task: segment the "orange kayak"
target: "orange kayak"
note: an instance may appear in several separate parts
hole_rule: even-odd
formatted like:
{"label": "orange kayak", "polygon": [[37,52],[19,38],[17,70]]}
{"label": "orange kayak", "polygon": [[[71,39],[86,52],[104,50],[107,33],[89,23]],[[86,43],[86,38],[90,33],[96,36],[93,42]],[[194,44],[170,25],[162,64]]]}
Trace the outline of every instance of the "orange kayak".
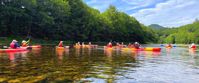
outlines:
{"label": "orange kayak", "polygon": [[104,46],[104,50],[113,50],[113,47],[110,47]]}
{"label": "orange kayak", "polygon": [[43,46],[39,45],[32,45],[34,46],[29,46],[27,47],[34,48],[41,48]]}

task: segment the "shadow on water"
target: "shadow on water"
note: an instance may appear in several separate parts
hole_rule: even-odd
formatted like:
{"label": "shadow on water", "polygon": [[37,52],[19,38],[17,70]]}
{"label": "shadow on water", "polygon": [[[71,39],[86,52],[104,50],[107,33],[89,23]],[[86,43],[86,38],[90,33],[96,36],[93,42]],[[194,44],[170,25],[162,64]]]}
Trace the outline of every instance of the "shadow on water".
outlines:
{"label": "shadow on water", "polygon": [[[188,79],[187,80],[182,77],[185,74],[191,77],[199,78],[197,74],[191,75],[189,72],[188,74],[183,71],[177,71],[183,69],[186,65],[191,65],[191,67],[185,68],[189,71],[199,72],[199,71],[193,69],[199,66],[198,61],[199,63],[198,52],[195,50],[187,50],[179,48],[173,49],[162,49],[162,52],[140,51],[131,51],[109,50],[98,49],[86,48],[78,48],[61,50],[57,50],[53,47],[46,46],[41,49],[34,49],[30,51],[25,52],[13,53],[8,53],[0,54],[0,82],[24,82],[28,83],[37,82],[64,82],[62,83],[69,82],[87,82],[112,83],[117,82],[119,83],[134,82],[181,82],[186,83]],[[167,68],[173,68],[173,71],[166,71]],[[176,80],[171,80],[173,76],[177,76]],[[162,79],[166,77],[162,74],[168,75],[167,79]],[[181,81],[177,81],[180,79],[185,79]]]}

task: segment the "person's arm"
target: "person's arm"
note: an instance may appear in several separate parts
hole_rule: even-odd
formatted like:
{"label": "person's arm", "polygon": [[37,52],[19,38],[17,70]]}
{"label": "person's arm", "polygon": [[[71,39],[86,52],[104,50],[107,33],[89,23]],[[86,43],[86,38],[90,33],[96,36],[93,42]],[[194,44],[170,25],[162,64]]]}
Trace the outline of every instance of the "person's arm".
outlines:
{"label": "person's arm", "polygon": [[26,40],[26,44],[28,45],[30,41],[30,38],[27,42]]}

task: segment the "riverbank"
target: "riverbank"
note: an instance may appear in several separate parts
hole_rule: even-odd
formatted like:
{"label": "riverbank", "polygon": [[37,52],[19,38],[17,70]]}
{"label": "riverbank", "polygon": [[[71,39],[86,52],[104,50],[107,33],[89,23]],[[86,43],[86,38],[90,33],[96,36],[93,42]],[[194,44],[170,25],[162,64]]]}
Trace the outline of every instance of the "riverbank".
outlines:
{"label": "riverbank", "polygon": [[[37,39],[31,39],[31,40],[30,44],[33,45],[46,45],[44,46],[52,45],[56,45],[61,41],[59,40],[51,40]],[[11,38],[13,37],[9,38],[4,37],[2,38],[1,36],[0,41],[0,46],[8,46],[13,39],[17,40],[20,44],[22,40],[25,40],[22,38],[18,38],[20,37]],[[78,42],[76,41],[68,41],[64,40],[66,41],[62,40],[64,41],[63,44],[66,45],[72,45]],[[100,42],[92,42],[92,44],[104,45],[108,43],[109,42],[102,42],[98,41]],[[86,44],[88,44],[88,42],[83,42]],[[128,44],[126,41],[125,44]],[[83,41],[79,41],[80,43]]]}
{"label": "riverbank", "polygon": [[[60,40],[51,40],[37,39],[33,39],[35,38],[31,39],[31,40],[30,44],[35,45],[39,45],[37,44],[42,45],[57,45],[58,44]],[[17,40],[20,44],[23,39],[24,41],[24,38],[18,37],[0,37],[0,46],[8,46],[13,39]],[[108,42],[103,41],[93,42],[91,40],[92,44],[103,45],[105,45],[109,42],[107,41]],[[64,45],[72,45],[76,43],[77,43],[77,41],[68,41],[64,40],[66,41],[62,40],[64,41]],[[132,42],[122,42],[126,45],[130,44],[128,43],[134,43]],[[147,44],[154,44],[151,42],[147,42]],[[88,42],[84,42],[86,44],[88,44]],[[114,41],[114,45],[116,42],[117,41]],[[79,41],[79,42],[83,42],[83,41]],[[120,41],[119,43],[121,43]]]}
{"label": "riverbank", "polygon": [[[35,45],[39,44],[40,45],[55,45],[59,43],[59,41],[53,40],[49,40],[35,39],[31,39],[30,44]],[[1,37],[0,42],[1,47],[2,45],[6,46],[10,44],[10,41],[11,43],[13,39],[17,40],[20,44],[23,39],[24,41],[24,39],[16,37],[17,38],[2,38]],[[65,46],[66,45],[69,45],[75,43],[72,41],[64,41]]]}

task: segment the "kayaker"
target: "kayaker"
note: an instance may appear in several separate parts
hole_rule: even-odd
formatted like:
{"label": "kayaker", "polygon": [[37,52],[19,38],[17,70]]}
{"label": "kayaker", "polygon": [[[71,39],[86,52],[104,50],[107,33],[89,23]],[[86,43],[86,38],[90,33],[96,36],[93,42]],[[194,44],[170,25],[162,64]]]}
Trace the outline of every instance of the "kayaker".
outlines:
{"label": "kayaker", "polygon": [[128,48],[132,48],[133,47],[131,43],[129,43],[128,46]]}
{"label": "kayaker", "polygon": [[173,45],[169,44],[165,47],[169,47],[172,48],[172,46]]}
{"label": "kayaker", "polygon": [[85,45],[83,41],[82,44],[83,48]]}
{"label": "kayaker", "polygon": [[30,41],[27,41],[23,40],[21,46],[23,47],[27,47],[29,42]]}
{"label": "kayaker", "polygon": [[121,43],[120,45],[117,41],[116,46],[119,48],[121,48]]}
{"label": "kayaker", "polygon": [[20,47],[17,41],[15,40],[14,40],[10,43],[10,47],[13,49],[17,49],[16,48]]}
{"label": "kayaker", "polygon": [[189,48],[196,48],[196,45],[193,43],[192,43]]}
{"label": "kayaker", "polygon": [[140,44],[137,42],[136,41],[133,45],[134,48],[139,49],[140,48]]}
{"label": "kayaker", "polygon": [[107,47],[113,48],[112,47],[112,43],[110,41],[107,45]]}
{"label": "kayaker", "polygon": [[79,41],[77,44],[76,42],[76,46],[81,46]]}
{"label": "kayaker", "polygon": [[87,44],[90,46],[92,46],[92,43],[90,42]]}
{"label": "kayaker", "polygon": [[124,47],[125,47],[124,43],[122,41],[121,46]]}
{"label": "kayaker", "polygon": [[58,45],[58,47],[63,47],[63,41],[60,41]]}

